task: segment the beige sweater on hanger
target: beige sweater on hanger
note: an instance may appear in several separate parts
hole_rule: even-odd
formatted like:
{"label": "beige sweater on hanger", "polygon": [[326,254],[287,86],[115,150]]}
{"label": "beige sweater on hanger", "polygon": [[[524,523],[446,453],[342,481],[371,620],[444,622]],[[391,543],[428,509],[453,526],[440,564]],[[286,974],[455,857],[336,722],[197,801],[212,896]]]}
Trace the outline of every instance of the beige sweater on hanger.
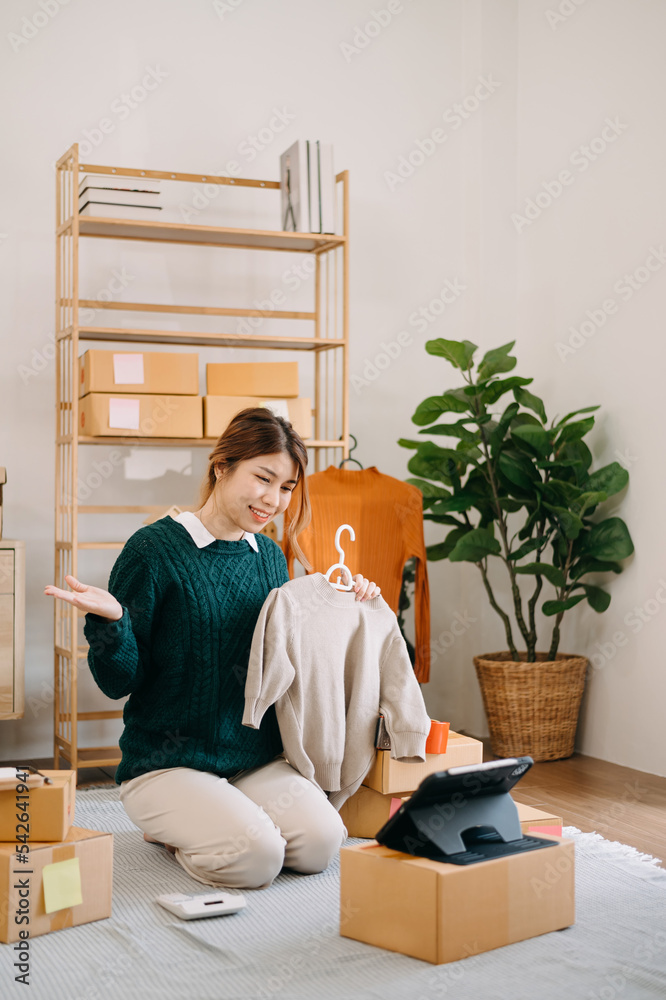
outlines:
{"label": "beige sweater on hanger", "polygon": [[246,680],[243,725],[257,729],[267,708],[274,703],[286,757],[295,769],[330,794],[329,799],[337,809],[358,789],[374,759],[378,715],[383,713],[391,744],[391,757],[402,760],[424,762],[425,746],[431,723],[395,615],[381,596],[360,603],[353,592],[336,591],[321,572],[294,579],[270,591],[255,625]]}

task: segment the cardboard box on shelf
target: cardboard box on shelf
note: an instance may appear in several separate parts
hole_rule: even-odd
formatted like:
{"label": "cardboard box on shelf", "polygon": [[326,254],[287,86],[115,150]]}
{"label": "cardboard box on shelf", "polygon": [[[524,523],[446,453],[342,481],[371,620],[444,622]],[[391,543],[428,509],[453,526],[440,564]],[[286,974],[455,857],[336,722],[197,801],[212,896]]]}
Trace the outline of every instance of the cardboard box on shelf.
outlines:
{"label": "cardboard box on shelf", "polygon": [[133,395],[121,393],[89,393],[79,400],[79,434],[85,436],[169,438],[201,438],[203,434],[203,422],[201,397],[188,395]]}
{"label": "cardboard box on shelf", "polygon": [[341,888],[340,935],[437,964],[452,962],[499,947],[570,926],[575,920],[574,885],[574,841],[545,836],[554,846],[466,866],[443,863],[395,851],[374,842],[340,848]]}
{"label": "cardboard box on shelf", "polygon": [[204,399],[204,437],[209,438],[217,438],[223,433],[233,416],[243,409],[256,406],[265,406],[271,409],[279,416],[283,416],[291,422],[296,432],[304,439],[309,439],[312,434],[312,425],[311,402],[309,398],[284,398],[278,399],[247,396],[226,396],[206,395]]}
{"label": "cardboard box on shelf", "polygon": [[[18,842],[0,843],[0,898],[4,901],[0,911],[0,942],[16,943],[27,930],[31,938],[57,930],[111,917],[112,907],[113,834],[72,826],[61,843],[29,842],[29,864],[24,865],[16,862],[17,848],[23,846]],[[29,920],[21,920],[25,914]]]}
{"label": "cardboard box on shelf", "polygon": [[299,383],[298,362],[240,363],[208,363],[206,367],[206,394],[213,396],[242,396],[287,398],[299,396]]}
{"label": "cardboard box on shelf", "polygon": [[199,379],[198,353],[158,352],[120,352],[92,349],[79,356],[79,397],[92,392],[183,395],[199,395]]}
{"label": "cardboard box on shelf", "polygon": [[[27,813],[29,817],[26,825],[29,829],[29,841],[51,841],[58,842],[65,839],[73,822],[75,813],[76,770],[48,770],[44,769],[40,772],[51,779],[52,783],[29,788]],[[0,842],[15,841],[19,822],[17,818],[17,794],[15,786],[9,789],[0,790]]]}
{"label": "cardboard box on shelf", "polygon": [[392,793],[402,794],[415,790],[421,782],[428,774],[453,767],[483,762],[483,746],[481,741],[450,731],[448,735],[447,751],[443,754],[426,754],[426,763],[417,763],[401,762],[391,758],[389,750],[377,750],[375,760],[363,781],[363,785],[385,794]]}

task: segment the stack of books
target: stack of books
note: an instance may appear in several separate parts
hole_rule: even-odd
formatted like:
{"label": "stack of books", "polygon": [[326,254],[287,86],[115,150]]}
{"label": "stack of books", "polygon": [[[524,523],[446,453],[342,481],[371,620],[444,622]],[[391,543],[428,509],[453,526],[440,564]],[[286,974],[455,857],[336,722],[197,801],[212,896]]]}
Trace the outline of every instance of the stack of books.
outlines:
{"label": "stack of books", "polygon": [[322,233],[336,233],[336,194],[332,144],[318,141],[298,140],[280,158],[281,208],[281,227],[283,231]]}
{"label": "stack of books", "polygon": [[142,181],[115,175],[92,174],[84,175],[79,184],[79,214],[86,216],[127,219],[158,219],[162,207],[158,202],[160,191],[159,187],[160,181],[153,179]]}

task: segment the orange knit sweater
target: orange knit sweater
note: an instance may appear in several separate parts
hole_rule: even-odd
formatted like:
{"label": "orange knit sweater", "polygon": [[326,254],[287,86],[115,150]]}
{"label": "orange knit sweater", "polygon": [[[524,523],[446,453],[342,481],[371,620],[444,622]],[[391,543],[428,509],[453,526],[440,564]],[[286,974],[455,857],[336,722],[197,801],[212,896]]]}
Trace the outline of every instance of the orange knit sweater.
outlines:
{"label": "orange knit sweater", "polygon": [[[307,482],[312,507],[312,522],[298,537],[298,542],[316,572],[324,572],[340,559],[334,545],[336,529],[343,523],[351,524],[355,533],[355,541],[351,541],[348,531],[341,534],[340,544],[345,553],[345,563],[353,574],[359,573],[379,586],[387,603],[397,615],[404,563],[411,557],[416,557],[415,588],[415,676],[421,682],[429,681],[430,659],[430,616],[426,553],[424,537],[422,492],[416,487],[381,473],[374,466],[363,470],[330,468],[310,475]],[[283,534],[289,576],[293,578],[294,553]],[[284,528],[289,524],[289,507],[284,514]],[[338,579],[335,570],[330,579]]]}

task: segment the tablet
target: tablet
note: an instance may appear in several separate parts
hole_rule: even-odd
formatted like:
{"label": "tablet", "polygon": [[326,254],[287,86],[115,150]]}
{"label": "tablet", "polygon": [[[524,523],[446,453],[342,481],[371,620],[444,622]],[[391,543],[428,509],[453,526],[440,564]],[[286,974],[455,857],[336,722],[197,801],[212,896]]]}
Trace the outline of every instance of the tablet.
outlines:
{"label": "tablet", "polygon": [[523,836],[517,810],[509,792],[534,763],[531,757],[523,756],[478,764],[456,767],[428,775],[408,800],[404,802],[376,835],[376,840],[383,845],[414,855],[461,865],[472,864],[508,855],[551,846],[556,842],[532,836]]}

